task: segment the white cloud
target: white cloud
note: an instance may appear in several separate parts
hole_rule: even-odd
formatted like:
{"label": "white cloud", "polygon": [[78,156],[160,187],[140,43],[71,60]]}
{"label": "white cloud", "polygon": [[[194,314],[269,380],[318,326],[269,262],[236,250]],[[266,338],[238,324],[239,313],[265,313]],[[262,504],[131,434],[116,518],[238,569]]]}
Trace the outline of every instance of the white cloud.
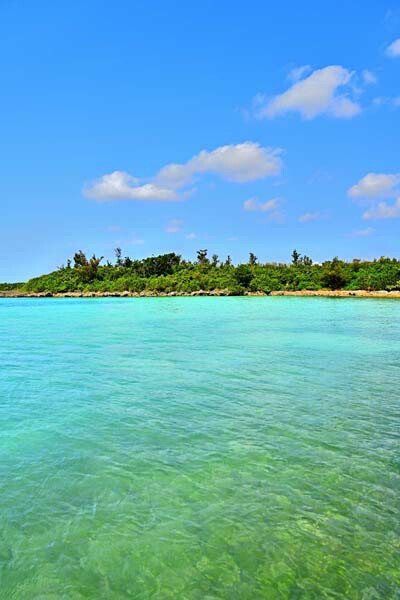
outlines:
{"label": "white cloud", "polygon": [[386,55],[393,58],[398,57],[400,57],[400,38],[398,38],[389,45],[386,50]]}
{"label": "white cloud", "polygon": [[137,178],[125,172],[119,171],[104,175],[84,188],[83,192],[86,197],[101,201],[124,199],[134,199],[147,201],[154,200],[168,201],[179,200],[191,192],[181,190],[190,183],[196,175],[209,173],[218,175],[227,180],[241,183],[278,175],[282,168],[281,150],[261,146],[257,143],[247,141],[241,144],[221,146],[212,151],[203,150],[184,164],[169,164],[162,168],[157,175],[148,182],[143,183]]}
{"label": "white cloud", "polygon": [[303,78],[303,76],[311,71],[312,71],[312,67],[309,65],[304,65],[302,66],[296,67],[292,69],[289,73],[287,77],[289,81],[296,82]]}
{"label": "white cloud", "polygon": [[[383,174],[369,173],[348,190],[348,195],[353,198],[364,198],[370,200],[371,207],[363,213],[363,220],[400,218],[400,199],[399,195],[400,174]],[[377,202],[377,198],[389,198],[397,197],[395,204],[389,204],[385,201]]]}
{"label": "white cloud", "polygon": [[281,198],[275,198],[265,202],[259,202],[257,198],[253,197],[245,201],[243,205],[243,209],[248,212],[259,212],[267,214],[260,222],[267,222],[274,221],[280,223],[282,223],[284,219],[284,214],[280,211],[281,205]]}
{"label": "white cloud", "polygon": [[169,233],[173,234],[181,232],[183,224],[183,221],[178,219],[173,219],[168,222],[168,223],[165,229],[166,232]]}
{"label": "white cloud", "polygon": [[198,235],[193,232],[190,233],[186,234],[185,237],[186,239],[191,240],[196,239]]}
{"label": "white cloud", "polygon": [[371,71],[367,69],[366,69],[362,71],[362,76],[364,83],[368,85],[377,83],[377,78],[375,74]]}
{"label": "white cloud", "polygon": [[370,199],[382,197],[389,197],[397,194],[396,187],[400,181],[400,174],[385,174],[369,173],[362,178],[359,182],[351,187],[348,191],[348,195],[353,198],[370,198]]}
{"label": "white cloud", "polygon": [[375,230],[371,227],[367,227],[367,228],[355,230],[353,230],[352,235],[358,237],[365,237],[373,234]]}
{"label": "white cloud", "polygon": [[84,196],[101,201],[125,199],[150,200],[160,200],[169,201],[178,199],[176,192],[168,187],[152,183],[147,183],[142,185],[138,185],[139,180],[125,172],[119,171],[115,171],[101,177],[88,186],[84,187]]}
{"label": "white cloud", "polygon": [[[260,118],[272,118],[290,112],[299,112],[304,119],[309,120],[323,114],[337,118],[351,118],[361,112],[361,106],[349,98],[345,93],[351,90],[350,85],[353,73],[337,64],[313,71],[308,77],[293,84],[287,91],[268,100],[258,97],[259,109],[256,108],[256,115]],[[345,89],[342,93],[337,91]]]}
{"label": "white cloud", "polygon": [[279,199],[272,199],[263,203],[258,201],[256,198],[250,198],[244,202],[243,207],[244,210],[250,212],[257,212],[255,211],[263,212],[267,212],[275,210],[279,207]]}
{"label": "white cloud", "polygon": [[385,202],[381,202],[377,204],[377,206],[373,207],[365,212],[364,211],[363,218],[364,220],[387,219],[400,218],[400,198],[398,198],[394,204],[390,205]]}
{"label": "white cloud", "polygon": [[379,96],[381,97],[376,97],[373,99],[373,103],[375,106],[379,106],[388,105],[393,107],[396,108],[400,106],[400,97],[391,97]]}
{"label": "white cloud", "polygon": [[176,189],[190,182],[194,175],[205,173],[214,173],[228,180],[241,183],[279,174],[282,167],[282,162],[280,156],[282,150],[261,147],[258,143],[245,142],[241,144],[222,146],[210,152],[205,150],[196,155],[184,164],[170,164],[161,169],[156,177],[156,181],[161,184]]}
{"label": "white cloud", "polygon": [[298,220],[302,223],[318,220],[322,218],[322,216],[320,212],[315,212],[313,213],[306,213],[299,216]]}

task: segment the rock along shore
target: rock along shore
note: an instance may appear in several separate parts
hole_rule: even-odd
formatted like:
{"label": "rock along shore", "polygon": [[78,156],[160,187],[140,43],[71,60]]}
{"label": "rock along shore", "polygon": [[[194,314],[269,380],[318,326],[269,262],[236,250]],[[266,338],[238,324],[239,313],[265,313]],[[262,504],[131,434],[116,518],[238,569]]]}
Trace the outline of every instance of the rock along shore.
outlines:
{"label": "rock along shore", "polygon": [[[160,292],[144,291],[139,293],[126,291],[120,292],[68,292],[62,293],[40,292],[36,293],[30,292],[24,292],[16,290],[6,291],[0,291],[0,298],[104,298],[121,297],[125,298],[130,297],[134,298],[149,297],[215,297],[232,296],[236,295],[227,289],[218,289],[214,290],[201,290],[190,292]],[[331,297],[336,298],[341,297],[346,298],[351,297],[374,298],[395,298],[400,299],[400,291],[393,291],[341,290],[315,290],[289,291],[283,290],[281,291],[273,291],[268,294],[261,292],[245,292],[244,296],[252,297],[273,296],[310,297]]]}

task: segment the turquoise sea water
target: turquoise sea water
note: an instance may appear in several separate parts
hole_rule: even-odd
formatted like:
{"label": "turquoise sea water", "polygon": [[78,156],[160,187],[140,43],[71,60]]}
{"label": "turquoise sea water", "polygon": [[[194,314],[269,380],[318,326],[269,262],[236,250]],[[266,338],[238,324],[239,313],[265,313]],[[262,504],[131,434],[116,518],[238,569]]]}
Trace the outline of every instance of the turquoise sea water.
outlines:
{"label": "turquoise sea water", "polygon": [[389,300],[294,298],[153,298],[145,299],[0,299],[0,596],[1,600],[163,599],[196,600],[302,598],[392,599],[400,597],[399,462],[400,302]]}

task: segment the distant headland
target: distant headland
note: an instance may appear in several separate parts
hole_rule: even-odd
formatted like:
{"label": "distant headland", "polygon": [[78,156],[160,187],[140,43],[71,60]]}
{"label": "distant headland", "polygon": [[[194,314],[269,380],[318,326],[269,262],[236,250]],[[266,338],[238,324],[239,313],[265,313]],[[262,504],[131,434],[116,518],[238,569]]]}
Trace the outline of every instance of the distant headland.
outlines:
{"label": "distant headland", "polygon": [[400,298],[400,261],[395,258],[382,257],[371,261],[360,260],[344,261],[336,257],[322,263],[313,263],[312,259],[293,250],[290,263],[260,263],[254,253],[250,252],[248,262],[234,266],[230,257],[222,260],[215,254],[210,257],[206,249],[198,250],[195,262],[189,261],[172,252],[139,260],[123,256],[120,248],[115,248],[115,261],[103,263],[103,257],[92,256],[88,258],[83,251],[76,252],[72,258],[53,272],[31,279],[26,282],[0,284],[0,297],[114,297],[183,296],[283,296],[323,296],[344,297],[351,296]]}

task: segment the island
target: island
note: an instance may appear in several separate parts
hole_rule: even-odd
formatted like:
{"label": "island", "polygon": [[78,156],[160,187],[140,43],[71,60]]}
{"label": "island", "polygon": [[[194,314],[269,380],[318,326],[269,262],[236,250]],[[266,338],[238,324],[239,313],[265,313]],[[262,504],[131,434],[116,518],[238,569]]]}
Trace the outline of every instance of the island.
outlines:
{"label": "island", "polygon": [[139,259],[123,256],[121,248],[116,248],[113,262],[94,255],[89,257],[81,250],[53,272],[36,277],[24,282],[0,284],[0,297],[137,297],[160,296],[283,296],[383,297],[400,298],[400,261],[396,258],[381,257],[371,261],[356,259],[345,261],[338,258],[318,263],[294,249],[290,263],[260,262],[254,253],[250,252],[247,263],[234,265],[229,255],[222,261],[215,253],[210,257],[207,249],[198,250],[195,261],[186,260],[174,252]]}

